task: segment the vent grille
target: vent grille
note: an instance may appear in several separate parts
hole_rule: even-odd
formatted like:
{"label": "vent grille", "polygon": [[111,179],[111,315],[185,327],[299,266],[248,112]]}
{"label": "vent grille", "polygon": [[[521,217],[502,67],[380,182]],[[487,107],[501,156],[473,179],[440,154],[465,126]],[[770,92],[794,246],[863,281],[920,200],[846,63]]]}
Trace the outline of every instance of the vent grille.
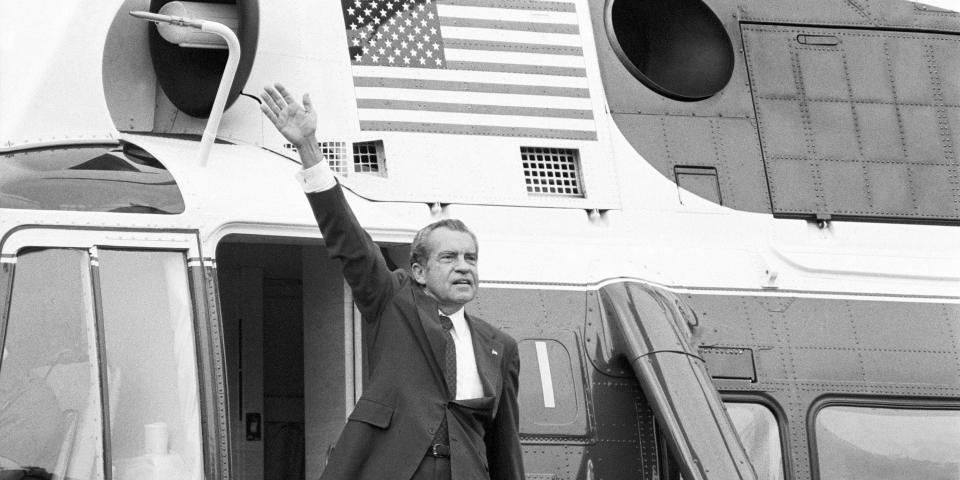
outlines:
{"label": "vent grille", "polygon": [[[318,143],[322,156],[327,160],[329,166],[334,173],[345,176],[348,171],[346,157],[347,143],[342,141],[326,141]],[[298,149],[291,143],[285,143],[283,147],[297,153]]]}
{"label": "vent grille", "polygon": [[366,173],[375,173],[385,177],[386,173],[384,149],[382,141],[378,140],[377,141],[359,142],[353,144],[353,164],[355,172]]}
{"label": "vent grille", "polygon": [[580,172],[579,151],[575,149],[547,148],[539,147],[521,147],[521,155],[527,192],[531,194],[573,197],[584,197],[584,191]]}
{"label": "vent grille", "polygon": [[321,153],[327,160],[330,167],[333,172],[342,175],[346,175],[348,171],[347,166],[347,146],[346,142],[338,141],[319,142]]}

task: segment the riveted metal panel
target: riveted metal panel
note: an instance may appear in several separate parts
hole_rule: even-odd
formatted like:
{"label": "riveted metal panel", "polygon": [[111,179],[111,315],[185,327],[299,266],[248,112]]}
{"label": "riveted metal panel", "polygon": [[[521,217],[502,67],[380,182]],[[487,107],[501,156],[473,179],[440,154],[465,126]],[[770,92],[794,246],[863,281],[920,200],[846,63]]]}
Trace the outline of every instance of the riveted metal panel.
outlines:
{"label": "riveted metal panel", "polygon": [[592,450],[592,456],[595,460],[596,478],[623,479],[651,479],[659,477],[658,450],[654,414],[642,393],[638,382],[632,378],[615,378],[595,373],[592,383],[597,429],[597,441]]}
{"label": "riveted metal panel", "polygon": [[887,221],[960,223],[960,168],[955,147],[960,126],[960,104],[960,36],[950,34],[795,26],[743,23],[741,27],[760,141],[774,215],[790,217],[836,217]]}
{"label": "riveted metal panel", "polygon": [[[533,432],[529,431],[532,419],[520,419],[529,426],[521,433],[527,478],[553,478],[566,480],[596,478],[612,480],[653,479],[661,478],[660,463],[664,454],[658,436],[654,414],[628,364],[620,356],[615,360],[605,353],[610,350],[599,313],[599,302],[596,291],[535,289],[527,286],[516,288],[484,288],[477,300],[470,305],[470,314],[484,318],[521,341],[550,343],[551,369],[555,376],[553,355],[561,345],[569,354],[576,378],[574,388],[578,403],[583,402],[586,432],[578,414],[577,421],[555,426],[533,425]],[[536,355],[530,352],[527,359],[521,361],[521,369],[539,382]],[[539,387],[523,381],[520,388],[533,391],[536,400],[540,399]],[[522,408],[521,416],[532,414]]]}
{"label": "riveted metal panel", "polygon": [[715,168],[717,173],[717,185],[724,205],[734,209],[765,213],[770,212],[769,198],[765,194],[767,187],[755,124],[751,119],[743,118],[715,117],[711,118],[686,115],[657,115],[613,113],[613,117],[633,147],[657,170],[672,181],[676,181],[675,167],[682,166]]}
{"label": "riveted metal panel", "polygon": [[585,381],[582,370],[579,341],[573,331],[558,331],[545,338],[517,338],[521,364],[519,401],[522,414],[520,425],[521,434],[530,439],[583,443],[589,433],[583,387]]}
{"label": "riveted metal panel", "polygon": [[707,369],[711,377],[754,381],[756,377],[752,349],[721,347],[702,347],[698,349],[706,364]]}
{"label": "riveted metal panel", "polygon": [[810,478],[807,421],[811,409],[819,399],[829,396],[934,402],[957,398],[960,394],[960,305],[949,303],[814,298],[691,294],[683,297],[700,319],[700,347],[753,350],[756,369],[756,382],[713,377],[720,392],[743,395],[783,412],[781,427],[787,430],[783,438],[784,454],[796,478]]}
{"label": "riveted metal panel", "polygon": [[699,167],[679,166],[675,168],[676,182],[678,186],[703,198],[718,204],[722,204],[721,194],[717,176],[716,168],[712,167]]}
{"label": "riveted metal panel", "polygon": [[[582,350],[583,343],[578,334],[582,328],[586,312],[586,292],[574,290],[551,290],[518,284],[516,288],[485,287],[468,309],[470,315],[477,316],[502,329],[520,342],[521,368],[520,378],[521,426],[521,439],[527,478],[569,480],[588,477],[586,473],[596,461],[591,461],[592,445],[597,443],[589,376],[592,372]],[[544,341],[550,366],[555,404],[553,409],[545,407],[536,344]]]}
{"label": "riveted metal panel", "polygon": [[198,345],[198,373],[200,377],[200,391],[205,468],[206,478],[224,480],[231,478],[229,417],[227,400],[222,328],[216,271],[212,259],[204,259],[201,264],[189,268]]}

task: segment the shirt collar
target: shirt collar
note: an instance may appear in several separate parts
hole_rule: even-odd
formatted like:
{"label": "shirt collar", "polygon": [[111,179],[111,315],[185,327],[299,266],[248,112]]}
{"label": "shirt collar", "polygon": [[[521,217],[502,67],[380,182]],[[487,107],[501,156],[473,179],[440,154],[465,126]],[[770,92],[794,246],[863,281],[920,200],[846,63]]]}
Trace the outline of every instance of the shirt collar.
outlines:
{"label": "shirt collar", "polygon": [[455,328],[459,325],[465,324],[465,311],[464,307],[462,307],[451,314],[447,315],[442,312],[438,310],[440,316],[446,316],[450,318]]}

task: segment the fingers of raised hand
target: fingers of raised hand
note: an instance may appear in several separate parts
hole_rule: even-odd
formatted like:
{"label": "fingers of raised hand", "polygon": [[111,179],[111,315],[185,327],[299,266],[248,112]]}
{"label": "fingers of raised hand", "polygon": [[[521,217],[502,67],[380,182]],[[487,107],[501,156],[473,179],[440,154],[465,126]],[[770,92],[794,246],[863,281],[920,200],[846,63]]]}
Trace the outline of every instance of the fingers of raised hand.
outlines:
{"label": "fingers of raised hand", "polygon": [[279,83],[275,84],[277,90],[281,96],[282,101],[288,104],[292,104],[297,103],[295,99],[283,85]]}
{"label": "fingers of raised hand", "polygon": [[289,105],[296,105],[295,101],[279,83],[275,85],[280,89],[279,92],[277,88],[269,87],[265,89],[272,99],[279,107],[281,110],[285,108]]}
{"label": "fingers of raised hand", "polygon": [[263,92],[260,96],[263,101],[263,105],[267,106],[275,115],[280,113],[283,109],[283,105],[279,104],[274,96],[275,92],[271,93],[272,87],[266,87]]}
{"label": "fingers of raised hand", "polygon": [[272,123],[277,124],[278,120],[277,114],[274,113],[268,105],[264,103],[260,107],[261,110],[267,117]]}

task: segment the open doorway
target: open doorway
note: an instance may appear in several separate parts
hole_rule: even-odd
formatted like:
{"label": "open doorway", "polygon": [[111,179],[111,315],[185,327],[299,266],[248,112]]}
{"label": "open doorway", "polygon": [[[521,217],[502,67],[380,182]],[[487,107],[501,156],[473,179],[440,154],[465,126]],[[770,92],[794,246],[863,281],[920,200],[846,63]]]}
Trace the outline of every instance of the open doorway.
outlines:
{"label": "open doorway", "polygon": [[344,287],[339,265],[328,259],[325,249],[318,244],[294,240],[247,236],[229,236],[219,246],[217,252],[218,275],[227,368],[228,399],[231,425],[234,471],[241,480],[318,478],[355,399],[354,376],[354,314],[349,289]]}

